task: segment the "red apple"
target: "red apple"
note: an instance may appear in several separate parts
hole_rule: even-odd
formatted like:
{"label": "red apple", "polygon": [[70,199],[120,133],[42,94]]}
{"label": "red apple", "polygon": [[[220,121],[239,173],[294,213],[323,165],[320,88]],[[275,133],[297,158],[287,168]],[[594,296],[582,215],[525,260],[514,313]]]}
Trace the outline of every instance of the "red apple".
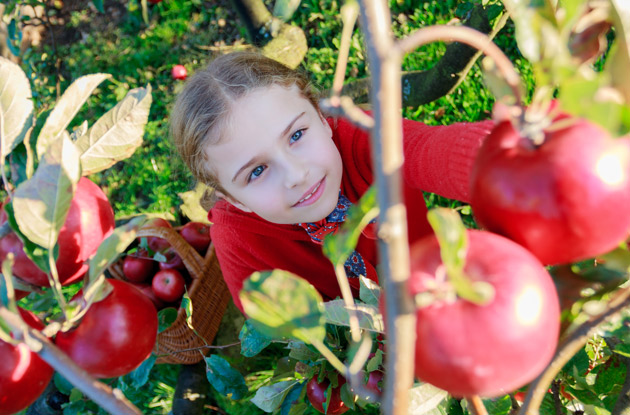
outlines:
{"label": "red apple", "polygon": [[467,230],[469,244],[465,257],[464,271],[472,281],[482,281],[494,287],[494,295],[486,305],[479,305],[453,295],[453,288],[448,278],[444,276],[445,269],[441,259],[440,247],[436,238],[432,235],[419,240],[411,248],[411,271],[408,287],[412,295],[434,293],[433,302],[417,308],[415,356],[415,373],[418,378],[459,397],[476,395],[492,397],[507,393],[533,380],[548,364],[555,352],[559,335],[560,321],[559,303],[553,281],[543,265],[527,250],[507,238],[485,231]]}
{"label": "red apple", "polygon": [[187,77],[187,72],[186,68],[182,65],[181,64],[177,64],[172,67],[171,74],[173,79],[178,80],[185,80]]}
{"label": "red apple", "polygon": [[[147,237],[147,244],[150,249],[154,252],[158,252],[162,253],[170,247],[170,245],[167,240],[157,237]],[[154,227],[161,227],[172,228],[172,225],[166,220],[162,218],[153,218],[143,225],[143,228]]]}
{"label": "red apple", "polygon": [[474,216],[482,227],[510,238],[529,249],[545,264],[571,263],[599,255],[615,248],[630,232],[630,158],[630,139],[613,139],[601,128],[586,120],[562,115],[555,120],[555,127],[544,132],[544,141],[538,146],[518,132],[509,121],[500,122],[486,139],[479,151],[472,171],[470,196]]}
{"label": "red apple", "polygon": [[203,255],[205,254],[211,241],[210,234],[210,228],[209,224],[198,222],[189,222],[180,229],[179,233],[196,251]]}
{"label": "red apple", "polygon": [[162,270],[156,273],[152,281],[152,285],[153,291],[158,298],[166,302],[173,302],[179,300],[183,295],[185,291],[185,280],[181,273],[174,269],[165,269],[167,270]]}
{"label": "red apple", "polygon": [[[21,411],[30,405],[41,395],[53,377],[54,370],[35,353],[31,351],[25,343],[20,343],[15,346],[0,340],[0,384],[0,415],[11,414]],[[18,308],[20,315],[28,325],[38,330],[42,330],[44,326],[37,317],[28,311]]]}
{"label": "red apple", "polygon": [[159,262],[159,267],[161,270],[170,269],[175,269],[179,271],[182,271],[186,269],[182,259],[172,247],[170,247],[164,251],[163,254],[166,258],[166,262]]}
{"label": "red apple", "polygon": [[156,261],[149,257],[147,251],[143,249],[139,249],[135,254],[127,255],[123,261],[123,273],[127,280],[131,282],[144,282],[153,276],[157,267]]}
{"label": "red apple", "polygon": [[147,283],[134,283],[133,286],[142,292],[142,294],[149,298],[153,303],[156,309],[156,310],[160,310],[166,306],[165,302],[158,298],[153,291],[151,284]]}
{"label": "red apple", "polygon": [[55,344],[81,367],[94,376],[100,378],[119,377],[132,371],[150,356],[156,341],[158,326],[157,312],[152,302],[130,283],[120,280],[108,279],[113,289],[103,300],[93,303],[75,328],[66,332],[59,332],[55,339]]}
{"label": "red apple", "polygon": [[[330,382],[326,377],[321,383],[317,381],[317,376],[313,376],[306,385],[306,394],[310,403],[318,411],[330,415],[338,415],[347,412],[350,408],[343,403],[340,396],[341,390],[341,386],[346,383],[346,379],[341,376],[338,377],[338,386],[334,388],[329,388]],[[324,405],[328,402],[327,410],[324,410]],[[328,394],[330,394],[330,400],[328,400]]]}
{"label": "red apple", "polygon": [[[113,231],[115,223],[113,210],[106,196],[98,186],[83,176],[79,181],[65,222],[60,231],[58,239],[59,251],[59,256],[56,263],[60,281],[64,284],[70,284],[81,278],[88,268],[87,261],[96,251],[103,240]],[[13,273],[25,281],[38,286],[49,286],[48,277],[24,254],[22,242],[15,233],[11,233],[0,240],[0,262],[4,260],[10,251],[15,255]]]}

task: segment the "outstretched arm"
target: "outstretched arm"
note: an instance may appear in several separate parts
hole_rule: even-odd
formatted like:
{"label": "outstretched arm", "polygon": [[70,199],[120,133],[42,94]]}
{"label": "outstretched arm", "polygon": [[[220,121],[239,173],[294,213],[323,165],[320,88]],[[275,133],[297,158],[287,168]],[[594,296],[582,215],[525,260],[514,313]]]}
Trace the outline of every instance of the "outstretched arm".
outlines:
{"label": "outstretched arm", "polygon": [[403,149],[405,158],[403,172],[405,180],[409,186],[465,202],[469,202],[469,181],[474,159],[484,139],[490,132],[494,124],[491,120],[472,123],[457,123],[445,126],[428,126],[417,121],[403,120]]}

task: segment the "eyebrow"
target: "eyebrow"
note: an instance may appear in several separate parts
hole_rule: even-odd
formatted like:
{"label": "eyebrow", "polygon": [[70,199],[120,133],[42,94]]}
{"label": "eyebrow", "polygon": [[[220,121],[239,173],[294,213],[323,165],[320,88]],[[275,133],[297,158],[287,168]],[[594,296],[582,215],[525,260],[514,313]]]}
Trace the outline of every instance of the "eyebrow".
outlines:
{"label": "eyebrow", "polygon": [[[303,111],[294,118],[281,133],[279,136],[280,139],[286,136],[293,127],[293,125],[307,112]],[[250,166],[256,162],[257,156],[254,156],[237,171],[233,177],[232,182],[235,182],[240,174],[245,170],[247,170]]]}

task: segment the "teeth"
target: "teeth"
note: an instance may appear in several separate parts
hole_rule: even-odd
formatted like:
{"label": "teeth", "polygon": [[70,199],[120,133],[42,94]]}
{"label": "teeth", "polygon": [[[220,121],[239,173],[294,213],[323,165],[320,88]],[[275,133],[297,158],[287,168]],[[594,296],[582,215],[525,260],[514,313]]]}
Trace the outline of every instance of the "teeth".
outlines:
{"label": "teeth", "polygon": [[316,191],[317,191],[320,185],[319,183],[316,188],[308,195],[302,199],[298,201],[298,204],[303,202],[311,198]]}

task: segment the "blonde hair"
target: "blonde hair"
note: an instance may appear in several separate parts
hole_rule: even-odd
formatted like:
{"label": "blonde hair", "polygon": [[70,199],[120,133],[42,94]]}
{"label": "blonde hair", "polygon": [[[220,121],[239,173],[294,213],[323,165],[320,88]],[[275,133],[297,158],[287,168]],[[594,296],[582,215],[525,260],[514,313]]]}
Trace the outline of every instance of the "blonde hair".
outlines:
{"label": "blonde hair", "polygon": [[259,53],[250,51],[231,53],[217,57],[204,69],[195,73],[188,81],[177,98],[171,113],[171,133],[176,149],[196,179],[210,186],[214,189],[226,193],[219,183],[216,175],[209,163],[205,150],[210,145],[217,144],[221,137],[220,133],[228,119],[231,106],[237,100],[256,88],[278,85],[289,88],[296,84],[302,95],[318,109],[317,98],[308,79],[305,75]]}

